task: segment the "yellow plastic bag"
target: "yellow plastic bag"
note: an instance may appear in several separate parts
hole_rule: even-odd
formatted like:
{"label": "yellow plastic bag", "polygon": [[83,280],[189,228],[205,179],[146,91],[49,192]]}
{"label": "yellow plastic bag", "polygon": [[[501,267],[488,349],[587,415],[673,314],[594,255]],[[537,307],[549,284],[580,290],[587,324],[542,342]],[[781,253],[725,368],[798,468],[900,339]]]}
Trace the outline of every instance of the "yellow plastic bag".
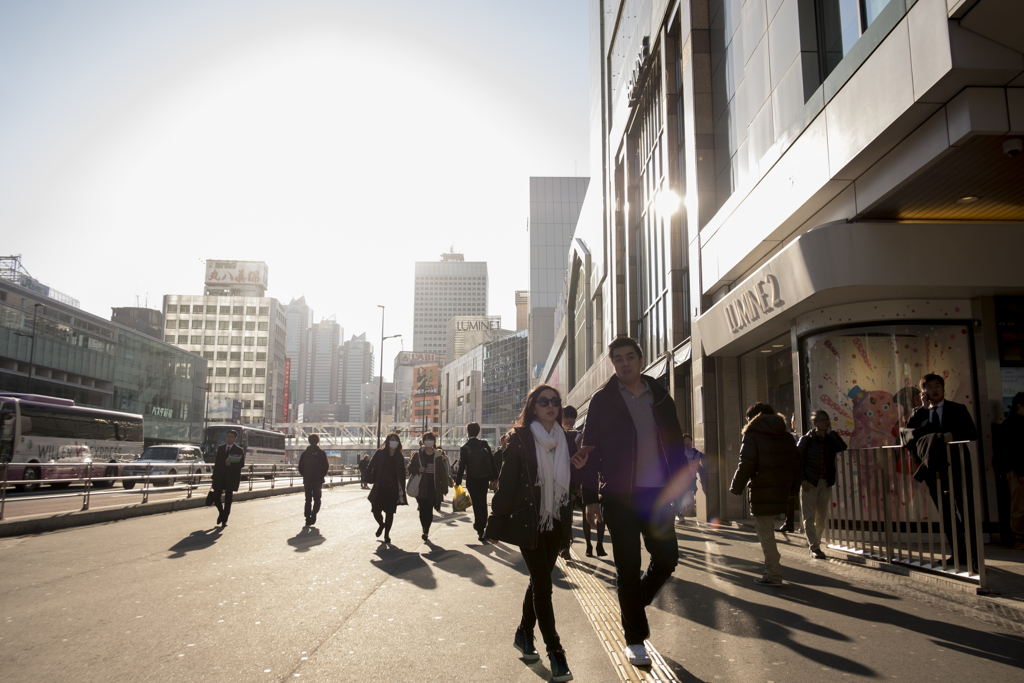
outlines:
{"label": "yellow plastic bag", "polygon": [[460,485],[456,485],[453,503],[454,510],[459,512],[467,510],[472,504],[471,498],[467,491]]}

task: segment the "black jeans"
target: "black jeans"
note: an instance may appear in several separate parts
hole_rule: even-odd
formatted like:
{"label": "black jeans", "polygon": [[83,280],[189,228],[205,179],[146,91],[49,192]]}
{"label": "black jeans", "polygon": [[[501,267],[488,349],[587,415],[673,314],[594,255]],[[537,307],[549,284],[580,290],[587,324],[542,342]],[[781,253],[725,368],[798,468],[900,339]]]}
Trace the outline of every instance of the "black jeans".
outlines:
{"label": "black jeans", "polygon": [[537,546],[533,549],[520,548],[530,574],[530,582],[523,601],[522,619],[520,626],[529,634],[533,633],[534,626],[538,624],[548,653],[556,652],[562,649],[556,628],[552,602],[552,574],[562,542],[562,529],[559,521],[555,519],[552,531],[539,532]]}
{"label": "black jeans", "polygon": [[[961,467],[960,458],[955,448],[951,448],[952,470],[952,480],[948,469],[940,470],[940,484],[942,491],[942,511],[945,533],[948,543],[947,550],[952,557],[954,550],[953,546],[955,533],[957,557],[963,569],[967,569],[967,537],[970,537],[971,556],[974,563],[978,563],[977,542],[975,531],[975,512],[973,504],[967,505],[963,495],[963,487],[966,482],[969,501],[973,495],[973,475],[970,455],[964,457],[966,468]],[[927,476],[926,482],[931,498],[938,509],[938,492],[934,472]],[[955,516],[948,491],[952,488],[955,507]],[[965,517],[969,528],[965,530]]]}
{"label": "black jeans", "polygon": [[231,510],[233,495],[233,491],[229,489],[223,492],[224,501],[222,505],[220,491],[218,491],[214,503],[219,512],[219,518],[226,522]]}
{"label": "black jeans", "polygon": [[434,508],[433,507],[433,495],[429,498],[421,498],[417,499],[419,516],[423,534],[428,534],[431,526]]}
{"label": "black jeans", "polygon": [[489,483],[489,479],[485,478],[467,478],[466,483],[466,488],[472,500],[472,505],[474,516],[474,522],[473,526],[480,536],[483,534],[486,527],[488,513],[487,502],[487,498]]}
{"label": "black jeans", "polygon": [[308,483],[304,483],[305,501],[304,513],[306,518],[315,517],[321,508],[322,490],[323,482],[316,484]]}
{"label": "black jeans", "polygon": [[394,513],[389,511],[383,513],[382,517],[382,510],[374,508],[372,511],[374,518],[380,526],[384,526],[384,535],[385,539],[390,539],[390,530],[391,530],[394,518]]}
{"label": "black jeans", "polygon": [[[678,562],[678,545],[673,525],[667,532],[659,533],[651,521],[659,489],[638,489],[631,497],[626,494],[602,494],[602,514],[612,539],[613,547],[612,552],[617,574],[617,588],[626,645],[641,644],[650,634],[645,608],[652,603],[659,590],[670,577]],[[646,571],[641,576],[641,560],[640,537],[652,558]],[[669,518],[674,517],[669,509]]]}

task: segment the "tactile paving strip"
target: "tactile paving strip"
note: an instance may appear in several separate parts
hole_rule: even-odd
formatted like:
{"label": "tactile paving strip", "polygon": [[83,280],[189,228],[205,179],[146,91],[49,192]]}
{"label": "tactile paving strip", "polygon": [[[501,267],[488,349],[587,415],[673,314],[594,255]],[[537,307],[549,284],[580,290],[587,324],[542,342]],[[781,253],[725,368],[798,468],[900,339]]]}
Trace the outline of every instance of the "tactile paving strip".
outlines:
{"label": "tactile paving strip", "polygon": [[651,667],[637,668],[628,663],[624,653],[625,644],[617,598],[597,580],[591,568],[580,560],[574,552],[570,551],[572,558],[569,562],[559,557],[558,565],[572,584],[573,591],[590,620],[614,666],[621,681],[630,683],[641,682],[676,683],[678,680],[664,660],[649,641],[644,642],[652,661]]}

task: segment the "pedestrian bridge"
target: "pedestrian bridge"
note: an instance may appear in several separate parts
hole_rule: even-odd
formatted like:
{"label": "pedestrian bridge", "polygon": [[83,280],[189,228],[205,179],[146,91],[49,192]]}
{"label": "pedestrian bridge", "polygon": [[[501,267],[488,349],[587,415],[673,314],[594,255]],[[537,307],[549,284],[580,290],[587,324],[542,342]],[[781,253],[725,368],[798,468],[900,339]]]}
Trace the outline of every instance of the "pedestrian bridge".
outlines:
{"label": "pedestrian bridge", "polygon": [[[273,424],[274,429],[286,433],[286,449],[290,451],[303,450],[308,444],[308,436],[315,434],[320,437],[320,446],[325,450],[343,450],[363,452],[373,452],[378,446],[377,424],[364,422],[331,423],[291,422]],[[446,424],[415,422],[385,422],[380,427],[380,439],[393,431],[400,434],[405,449],[417,447],[422,434],[429,431],[439,436],[439,444],[443,449],[448,450],[461,446],[467,439],[465,424]],[[501,434],[509,429],[509,425],[490,425],[482,424],[480,437],[489,443],[492,448],[497,448]]]}

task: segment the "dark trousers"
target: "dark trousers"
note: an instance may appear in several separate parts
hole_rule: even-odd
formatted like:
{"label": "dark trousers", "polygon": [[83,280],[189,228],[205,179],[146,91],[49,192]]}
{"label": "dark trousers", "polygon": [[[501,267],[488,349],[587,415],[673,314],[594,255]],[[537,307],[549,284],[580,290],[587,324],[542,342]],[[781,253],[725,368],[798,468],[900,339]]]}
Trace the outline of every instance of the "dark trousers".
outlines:
{"label": "dark trousers", "polygon": [[[602,494],[602,514],[613,541],[613,558],[617,573],[617,588],[626,645],[641,644],[650,634],[645,608],[652,603],[659,590],[670,577],[678,562],[678,546],[673,526],[660,534],[652,522],[655,502],[659,489],[639,489],[630,497],[624,494]],[[641,574],[640,539],[652,557],[649,567]]]}
{"label": "dark trousers", "polygon": [[[968,500],[973,500],[973,475],[969,455],[964,456],[966,468],[961,468],[959,455],[951,448],[952,470],[952,479],[949,473],[949,467],[940,471],[938,486],[933,472],[928,475],[926,481],[930,495],[938,509],[939,486],[942,492],[942,511],[945,534],[949,544],[948,551],[952,557],[955,536],[956,550],[961,569],[966,569],[967,557],[967,539],[968,533],[971,541],[971,556],[975,564],[978,560],[974,505],[965,505],[963,487],[966,482]],[[949,490],[953,492],[954,505],[950,504]],[[970,531],[965,534],[965,520],[970,527]],[[964,515],[965,509],[968,514]]]}
{"label": "dark trousers", "polygon": [[231,510],[233,495],[233,491],[229,489],[223,492],[224,503],[221,502],[221,492],[218,490],[214,503],[219,512],[219,519],[226,522]]}
{"label": "dark trousers", "polygon": [[315,518],[321,507],[322,493],[323,482],[319,483],[304,483],[305,501],[304,513],[306,518]]}
{"label": "dark trousers", "polygon": [[394,512],[387,511],[382,514],[382,510],[374,508],[372,511],[374,518],[380,526],[384,526],[384,535],[385,539],[390,539],[390,530],[391,530],[394,518]]}
{"label": "dark trousers", "polygon": [[419,516],[423,534],[428,534],[432,521],[434,508],[433,507],[433,495],[429,499],[425,498],[421,498],[417,499]]}
{"label": "dark trousers", "polygon": [[537,546],[533,549],[520,548],[530,574],[530,582],[523,601],[523,612],[520,626],[527,634],[532,634],[535,624],[539,626],[548,653],[556,652],[562,649],[555,625],[552,600],[552,572],[556,563],[562,540],[562,529],[559,521],[555,520],[552,530],[539,532]]}
{"label": "dark trousers", "polygon": [[467,478],[466,483],[466,488],[472,500],[472,504],[474,516],[474,522],[473,526],[480,536],[483,534],[486,527],[488,514],[487,499],[489,479],[485,478],[473,479],[475,478]]}
{"label": "dark trousers", "polygon": [[[588,550],[592,547],[592,539],[591,534],[592,528],[586,520],[586,516],[584,513],[582,526],[585,539]],[[597,524],[596,531],[596,543],[598,547],[603,549],[603,542],[606,524],[604,521]]]}

